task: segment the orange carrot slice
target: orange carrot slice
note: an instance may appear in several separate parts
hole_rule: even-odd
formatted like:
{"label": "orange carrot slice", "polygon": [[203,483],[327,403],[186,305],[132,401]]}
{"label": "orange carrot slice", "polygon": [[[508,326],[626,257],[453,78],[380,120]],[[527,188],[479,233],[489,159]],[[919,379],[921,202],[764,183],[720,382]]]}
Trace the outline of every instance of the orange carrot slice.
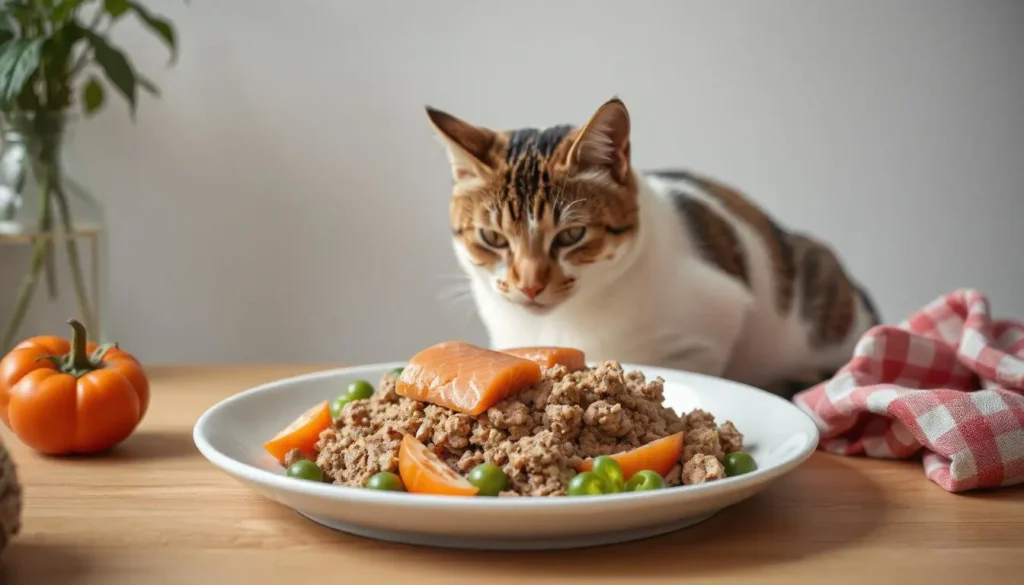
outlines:
{"label": "orange carrot slice", "polygon": [[[643,470],[652,470],[665,477],[679,461],[683,447],[683,433],[679,432],[664,438],[656,440],[631,450],[609,456],[619,464],[627,481],[636,473]],[[578,472],[587,471],[593,469],[593,459],[587,459],[577,468]]]}
{"label": "orange carrot slice", "polygon": [[327,400],[323,401],[301,415],[264,445],[265,450],[283,464],[287,453],[293,449],[298,449],[308,456],[316,457],[315,446],[322,431],[329,427],[333,423]]}
{"label": "orange carrot slice", "polygon": [[566,347],[520,347],[501,350],[502,352],[536,362],[543,367],[550,368],[558,364],[563,365],[571,371],[577,371],[586,369],[585,354],[582,350]]}
{"label": "orange carrot slice", "polygon": [[413,493],[472,496],[476,495],[479,489],[446,465],[413,436],[406,434],[401,442],[399,452],[399,473],[407,492]]}
{"label": "orange carrot slice", "polygon": [[423,350],[414,356],[403,370],[396,384],[396,394],[412,399],[445,407],[452,410],[475,416],[485,411],[499,402],[539,382],[542,377],[541,367],[536,362],[504,353],[481,348],[464,342],[445,342]]}

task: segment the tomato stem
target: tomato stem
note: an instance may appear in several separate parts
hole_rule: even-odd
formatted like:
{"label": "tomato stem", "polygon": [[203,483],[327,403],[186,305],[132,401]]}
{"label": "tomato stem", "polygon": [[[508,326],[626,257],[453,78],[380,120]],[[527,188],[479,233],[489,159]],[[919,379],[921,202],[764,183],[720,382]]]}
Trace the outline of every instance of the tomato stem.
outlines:
{"label": "tomato stem", "polygon": [[87,340],[87,333],[85,327],[78,321],[74,319],[70,319],[66,322],[72,327],[71,346],[71,350],[69,356],[69,365],[71,370],[87,372],[95,368],[94,364],[91,360],[86,350]]}
{"label": "tomato stem", "polygon": [[93,371],[104,367],[103,360],[108,351],[118,347],[116,343],[109,343],[98,346],[90,356],[87,352],[87,332],[85,326],[75,319],[71,319],[66,322],[72,327],[72,334],[70,342],[70,351],[66,354],[55,356],[42,356],[35,361],[39,362],[45,360],[52,362],[61,372],[78,377],[83,376]]}
{"label": "tomato stem", "polygon": [[99,365],[105,356],[106,353],[110,350],[118,347],[116,343],[107,343],[97,347],[89,358],[94,367]]}

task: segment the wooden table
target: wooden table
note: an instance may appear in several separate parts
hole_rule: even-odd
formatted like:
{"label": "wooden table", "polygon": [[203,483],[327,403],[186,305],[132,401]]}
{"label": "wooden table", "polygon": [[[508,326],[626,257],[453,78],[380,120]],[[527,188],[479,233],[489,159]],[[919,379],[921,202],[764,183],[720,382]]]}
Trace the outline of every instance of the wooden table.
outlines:
{"label": "wooden table", "polygon": [[268,367],[152,367],[153,407],[136,434],[111,453],[99,458],[52,459],[26,450],[5,428],[0,435],[15,459],[25,491],[24,528],[0,561],[0,583],[7,585],[108,585],[306,583],[428,584],[643,583],[819,584],[824,583],[1024,583],[1024,488],[963,495],[948,494],[926,479],[919,462],[884,462],[819,454],[761,494],[687,531],[639,542],[596,549],[542,553],[491,553],[452,551],[389,544],[333,532],[247,490],[204,460],[191,443],[192,424],[205,409],[227,396],[260,383],[321,368],[314,366]]}

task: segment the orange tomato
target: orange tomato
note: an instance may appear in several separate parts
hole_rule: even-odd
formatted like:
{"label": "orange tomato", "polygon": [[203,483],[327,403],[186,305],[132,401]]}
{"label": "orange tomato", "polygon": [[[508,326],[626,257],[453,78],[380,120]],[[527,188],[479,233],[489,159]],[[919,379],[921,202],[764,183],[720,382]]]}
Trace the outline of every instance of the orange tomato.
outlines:
{"label": "orange tomato", "polygon": [[71,319],[72,336],[70,341],[54,336],[41,336],[30,338],[18,344],[0,362],[0,418],[23,443],[40,452],[53,455],[94,453],[114,447],[131,435],[147,411],[149,402],[149,383],[141,365],[134,357],[113,345],[98,346],[86,340],[86,331],[80,323]]}
{"label": "orange tomato", "polygon": [[280,463],[284,464],[286,454],[293,449],[298,449],[304,454],[311,457],[316,457],[315,446],[322,431],[330,427],[333,421],[327,400],[314,406],[302,414],[264,445],[265,450],[277,459]]}
{"label": "orange tomato", "polygon": [[475,496],[479,489],[446,465],[413,436],[405,434],[399,448],[399,468],[400,476],[408,492],[440,495]]}
{"label": "orange tomato", "polygon": [[[618,463],[622,470],[624,478],[627,482],[635,473],[644,470],[652,470],[664,477],[679,463],[683,447],[683,433],[679,432],[628,451],[609,456]],[[593,466],[593,459],[587,459],[576,469],[581,472],[591,470]]]}

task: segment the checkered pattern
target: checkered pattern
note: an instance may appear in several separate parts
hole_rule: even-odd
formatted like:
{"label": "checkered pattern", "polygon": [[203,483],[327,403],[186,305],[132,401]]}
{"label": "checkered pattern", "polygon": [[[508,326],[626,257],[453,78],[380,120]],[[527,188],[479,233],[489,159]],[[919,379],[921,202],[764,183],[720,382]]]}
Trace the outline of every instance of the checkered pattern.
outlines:
{"label": "checkered pattern", "polygon": [[908,458],[922,453],[926,477],[951,492],[1024,483],[1024,322],[992,321],[987,299],[975,290],[960,290],[937,300],[897,326],[877,326],[866,333],[857,344],[852,360],[830,380],[794,396],[795,403],[814,419],[821,433],[819,448],[834,453],[885,458]]}

